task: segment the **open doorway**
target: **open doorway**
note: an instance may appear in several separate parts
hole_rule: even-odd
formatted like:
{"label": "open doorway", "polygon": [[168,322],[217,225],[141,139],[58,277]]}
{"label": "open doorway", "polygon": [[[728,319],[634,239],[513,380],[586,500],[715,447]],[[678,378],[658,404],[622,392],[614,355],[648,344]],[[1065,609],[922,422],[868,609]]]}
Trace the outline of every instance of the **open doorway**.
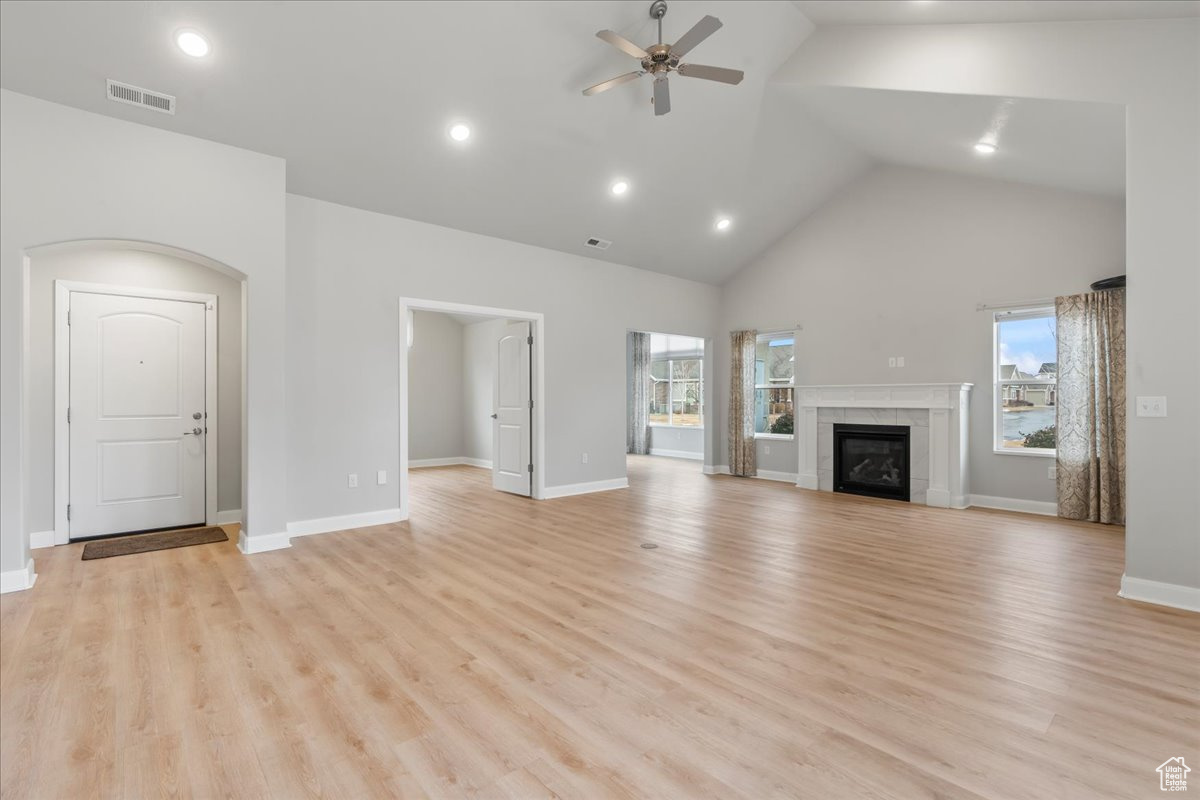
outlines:
{"label": "open doorway", "polygon": [[634,457],[650,456],[696,462],[696,469],[700,472],[705,450],[705,409],[704,339],[690,336],[637,331],[627,333],[627,453]]}
{"label": "open doorway", "polygon": [[539,499],[544,493],[544,386],[541,338],[542,314],[434,301],[402,299],[400,305],[402,328],[400,399],[401,431],[400,454],[400,499],[402,516],[408,518],[409,469],[464,466],[489,470],[492,489]]}

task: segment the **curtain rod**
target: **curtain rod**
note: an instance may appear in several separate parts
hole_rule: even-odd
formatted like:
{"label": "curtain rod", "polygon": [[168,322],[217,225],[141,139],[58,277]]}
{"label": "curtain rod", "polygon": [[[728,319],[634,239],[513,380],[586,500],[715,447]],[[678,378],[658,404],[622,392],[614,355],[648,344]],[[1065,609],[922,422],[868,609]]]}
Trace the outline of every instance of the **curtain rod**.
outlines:
{"label": "curtain rod", "polygon": [[1055,298],[1042,298],[1040,299],[994,303],[979,303],[975,306],[977,311],[1002,309],[1021,308],[1032,308],[1053,306],[1055,303]]}

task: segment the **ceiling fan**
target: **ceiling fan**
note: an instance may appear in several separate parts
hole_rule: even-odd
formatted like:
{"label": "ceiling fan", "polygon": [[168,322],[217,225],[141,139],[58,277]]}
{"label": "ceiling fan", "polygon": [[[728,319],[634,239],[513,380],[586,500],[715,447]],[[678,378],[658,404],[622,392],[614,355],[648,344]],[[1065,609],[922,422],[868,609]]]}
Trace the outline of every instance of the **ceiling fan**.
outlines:
{"label": "ceiling fan", "polygon": [[584,96],[590,96],[636,79],[645,74],[653,75],[653,104],[656,117],[670,112],[668,76],[673,71],[684,77],[693,77],[736,85],[743,81],[743,71],[702,65],[679,63],[682,57],[722,27],[721,21],[713,16],[705,16],[696,25],[673,44],[663,44],[662,21],[667,11],[666,0],[655,0],[650,7],[650,16],[658,22],[658,43],[644,49],[611,30],[601,30],[595,35],[623,52],[640,60],[642,69],[628,73],[595,85],[583,90]]}

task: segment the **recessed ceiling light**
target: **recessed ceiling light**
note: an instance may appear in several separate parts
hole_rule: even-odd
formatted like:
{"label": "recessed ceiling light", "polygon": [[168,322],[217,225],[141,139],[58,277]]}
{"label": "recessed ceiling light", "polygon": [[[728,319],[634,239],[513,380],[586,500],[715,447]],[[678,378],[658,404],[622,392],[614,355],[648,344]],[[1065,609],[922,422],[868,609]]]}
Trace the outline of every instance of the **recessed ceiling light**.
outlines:
{"label": "recessed ceiling light", "polygon": [[466,141],[471,136],[471,130],[467,125],[460,123],[452,126],[449,130],[449,136],[454,140],[460,142]]}
{"label": "recessed ceiling light", "polygon": [[730,228],[731,224],[731,220],[726,217],[722,217],[717,220],[715,224],[716,230],[720,231],[724,231]]}
{"label": "recessed ceiling light", "polygon": [[995,153],[997,149],[996,144],[985,141],[980,141],[974,145],[974,150],[978,153],[985,155],[990,155]]}
{"label": "recessed ceiling light", "polygon": [[175,40],[178,47],[186,54],[192,57],[199,58],[209,55],[210,47],[208,40],[200,33],[191,29],[182,29],[176,33]]}
{"label": "recessed ceiling light", "polygon": [[614,183],[611,187],[611,192],[615,195],[623,195],[629,190],[629,184],[625,181],[621,180]]}

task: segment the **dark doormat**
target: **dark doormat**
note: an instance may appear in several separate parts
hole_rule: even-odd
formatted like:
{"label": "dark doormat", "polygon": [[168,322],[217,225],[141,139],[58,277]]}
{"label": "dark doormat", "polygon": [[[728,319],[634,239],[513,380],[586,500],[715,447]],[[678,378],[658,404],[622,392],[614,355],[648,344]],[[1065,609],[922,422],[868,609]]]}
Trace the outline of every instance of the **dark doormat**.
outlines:
{"label": "dark doormat", "polygon": [[204,527],[194,529],[142,534],[90,542],[84,546],[82,560],[89,560],[226,541],[229,539],[226,534],[220,527]]}

